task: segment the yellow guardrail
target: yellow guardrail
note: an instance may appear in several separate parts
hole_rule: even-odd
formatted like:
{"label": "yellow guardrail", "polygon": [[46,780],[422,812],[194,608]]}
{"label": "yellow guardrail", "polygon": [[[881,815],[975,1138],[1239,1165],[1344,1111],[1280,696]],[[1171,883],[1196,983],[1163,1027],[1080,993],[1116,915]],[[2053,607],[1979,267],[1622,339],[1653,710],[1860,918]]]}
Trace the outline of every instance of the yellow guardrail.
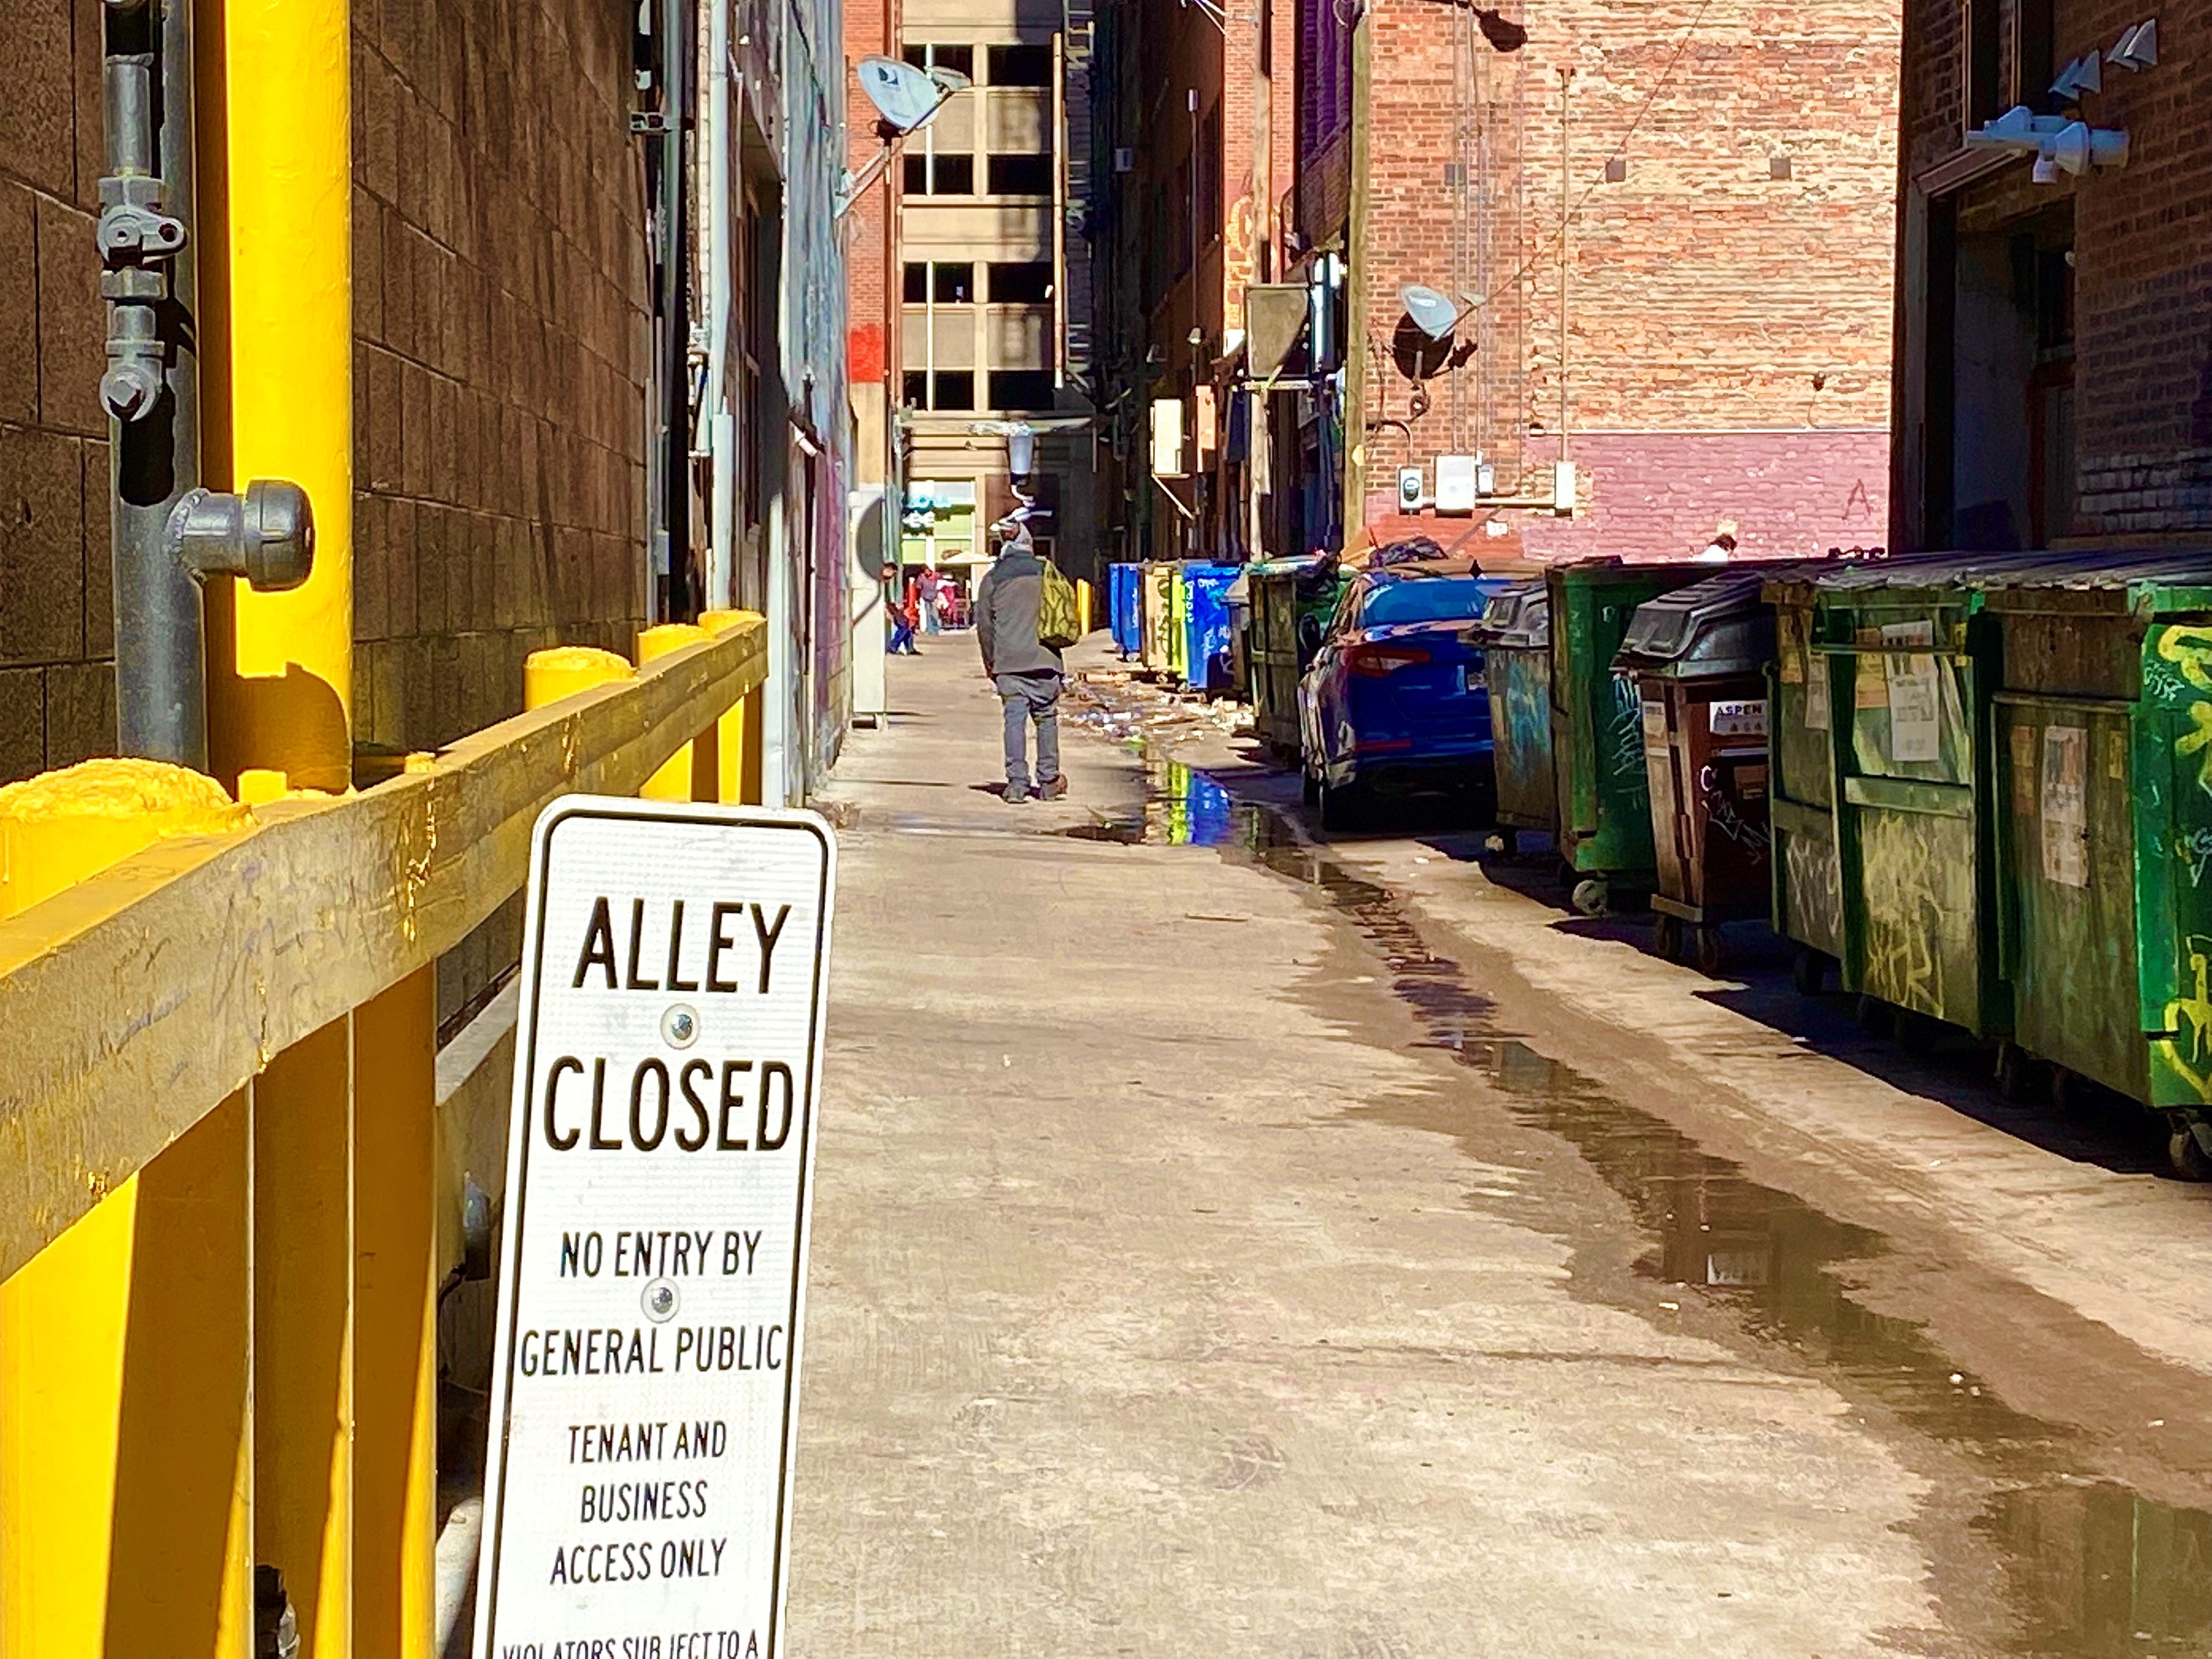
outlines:
{"label": "yellow guardrail", "polygon": [[232,805],[212,782],[170,772],[213,798],[173,802],[120,860],[62,773],[13,818],[0,798],[0,1659],[249,1652],[257,1565],[281,1568],[307,1655],[429,1653],[434,1300],[440,1275],[429,1081],[435,1035],[433,965],[522,887],[533,822],[546,802],[568,791],[757,800],[766,623],[726,611],[677,635],[648,629],[638,669],[602,651],[538,653],[525,677],[532,708],[359,793]]}

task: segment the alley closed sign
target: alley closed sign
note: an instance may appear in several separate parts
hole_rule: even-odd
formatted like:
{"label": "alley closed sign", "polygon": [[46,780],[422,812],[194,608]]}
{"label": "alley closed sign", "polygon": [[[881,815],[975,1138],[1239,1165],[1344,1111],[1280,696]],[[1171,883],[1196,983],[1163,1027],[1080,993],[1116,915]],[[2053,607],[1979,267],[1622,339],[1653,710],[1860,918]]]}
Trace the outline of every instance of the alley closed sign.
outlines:
{"label": "alley closed sign", "polygon": [[813,814],[570,796],[548,807],[535,829],[525,931],[475,1651],[478,1659],[774,1659],[781,1651],[801,1324],[835,866],[833,837]]}

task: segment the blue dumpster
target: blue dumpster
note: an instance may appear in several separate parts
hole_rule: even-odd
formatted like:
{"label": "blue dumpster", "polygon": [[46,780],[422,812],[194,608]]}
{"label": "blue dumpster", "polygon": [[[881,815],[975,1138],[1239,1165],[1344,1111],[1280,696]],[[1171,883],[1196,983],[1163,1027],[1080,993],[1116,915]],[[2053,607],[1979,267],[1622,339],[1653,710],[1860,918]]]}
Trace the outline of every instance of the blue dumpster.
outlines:
{"label": "blue dumpster", "polygon": [[1185,680],[1194,690],[1225,692],[1234,687],[1231,617],[1227,601],[1227,591],[1243,572],[1240,565],[1190,562],[1182,568],[1186,592],[1184,617],[1188,641],[1185,653]]}
{"label": "blue dumpster", "polygon": [[1109,566],[1109,623],[1112,640],[1118,653],[1126,659],[1139,654],[1142,648],[1141,592],[1137,563],[1115,563]]}

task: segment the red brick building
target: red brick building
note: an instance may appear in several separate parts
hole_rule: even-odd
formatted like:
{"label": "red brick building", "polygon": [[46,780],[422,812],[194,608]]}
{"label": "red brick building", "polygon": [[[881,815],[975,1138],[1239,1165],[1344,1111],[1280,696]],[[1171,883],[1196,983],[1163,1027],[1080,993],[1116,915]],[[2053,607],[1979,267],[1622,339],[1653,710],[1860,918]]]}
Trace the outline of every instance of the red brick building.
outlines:
{"label": "red brick building", "polygon": [[[2196,0],[2154,9],[2144,0],[1910,0],[1905,11],[1894,540],[1904,547],[2202,543],[2212,530],[2212,166],[2201,48],[2212,27],[2212,5]],[[2023,104],[2032,114],[2128,134],[2125,165],[2073,173],[2034,155],[1968,146],[1966,133]],[[2052,92],[2065,67],[2095,55],[2097,86]],[[2130,30],[2155,18],[2150,52],[2112,54]]]}
{"label": "red brick building", "polygon": [[[1527,43],[1500,51],[1474,15],[1431,0],[1370,0],[1353,39],[1352,139],[1345,218],[1352,264],[1346,328],[1347,518],[1379,538],[1415,528],[1399,514],[1399,469],[1419,466],[1425,494],[1436,489],[1437,456],[1479,457],[1494,470],[1498,505],[1457,520],[1492,550],[1686,557],[1729,529],[1746,556],[1806,552],[1887,540],[1899,0],[1528,0],[1503,8]],[[1447,341],[1432,343],[1411,323],[1400,289],[1416,283],[1449,296],[1465,313]],[[1548,510],[1563,453],[1576,467],[1573,515]],[[1417,528],[1436,536],[1455,523],[1425,512]],[[1302,227],[1316,245],[1340,231],[1324,222]]]}

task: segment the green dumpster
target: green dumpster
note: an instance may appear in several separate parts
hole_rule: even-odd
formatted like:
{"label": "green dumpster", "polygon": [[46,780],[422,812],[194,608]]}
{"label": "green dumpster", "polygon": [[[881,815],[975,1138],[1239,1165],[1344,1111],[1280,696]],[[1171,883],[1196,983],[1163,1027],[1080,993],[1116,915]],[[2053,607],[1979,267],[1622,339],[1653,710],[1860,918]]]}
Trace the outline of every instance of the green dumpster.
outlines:
{"label": "green dumpster", "polygon": [[1515,830],[1554,831],[1557,811],[1550,706],[1551,665],[1548,588],[1540,577],[1507,587],[1489,598],[1482,619],[1465,632],[1469,643],[1483,650],[1492,725],[1497,823],[1510,839]]}
{"label": "green dumpster", "polygon": [[2212,1173],[2212,889],[2204,880],[2212,871],[2212,556],[2104,555],[1975,580],[2000,647],[2001,677],[1992,696],[2001,960],[2013,992],[2014,1039],[2024,1050],[2166,1114],[2176,1170],[2197,1179]]}
{"label": "green dumpster", "polygon": [[1834,837],[1829,660],[1813,653],[1812,633],[1816,584],[1823,571],[1801,568],[1766,579],[1761,598],[1775,613],[1776,657],[1769,671],[1770,743],[1769,801],[1771,924],[1775,933],[1796,945],[1793,975],[1800,991],[1817,991],[1844,951],[1842,898]]}
{"label": "green dumpster", "polygon": [[1614,672],[1613,663],[1636,610],[1649,599],[1713,575],[1712,566],[1692,563],[1630,563],[1608,556],[1554,567],[1547,572],[1551,632],[1550,716],[1557,800],[1556,835],[1559,850],[1571,871],[1583,878],[1573,892],[1576,907],[1592,914],[1607,908],[1616,884],[1648,891],[1656,876],[1656,860],[1638,696],[1632,678]]}
{"label": "green dumpster", "polygon": [[1837,862],[1844,922],[1841,957],[1843,988],[1984,1036],[2005,1036],[2012,1028],[2012,996],[1997,954],[1992,758],[1988,740],[1989,700],[2000,672],[1996,639],[1975,579],[2049,567],[2054,555],[1966,555],[1850,565],[1818,579],[1813,620],[1813,655],[1827,662]]}
{"label": "green dumpster", "polygon": [[1334,558],[1311,556],[1255,563],[1246,571],[1250,596],[1250,694],[1255,711],[1255,733],[1264,746],[1285,763],[1296,763],[1301,750],[1297,686],[1306,667],[1310,665],[1325,623],[1350,575]]}

